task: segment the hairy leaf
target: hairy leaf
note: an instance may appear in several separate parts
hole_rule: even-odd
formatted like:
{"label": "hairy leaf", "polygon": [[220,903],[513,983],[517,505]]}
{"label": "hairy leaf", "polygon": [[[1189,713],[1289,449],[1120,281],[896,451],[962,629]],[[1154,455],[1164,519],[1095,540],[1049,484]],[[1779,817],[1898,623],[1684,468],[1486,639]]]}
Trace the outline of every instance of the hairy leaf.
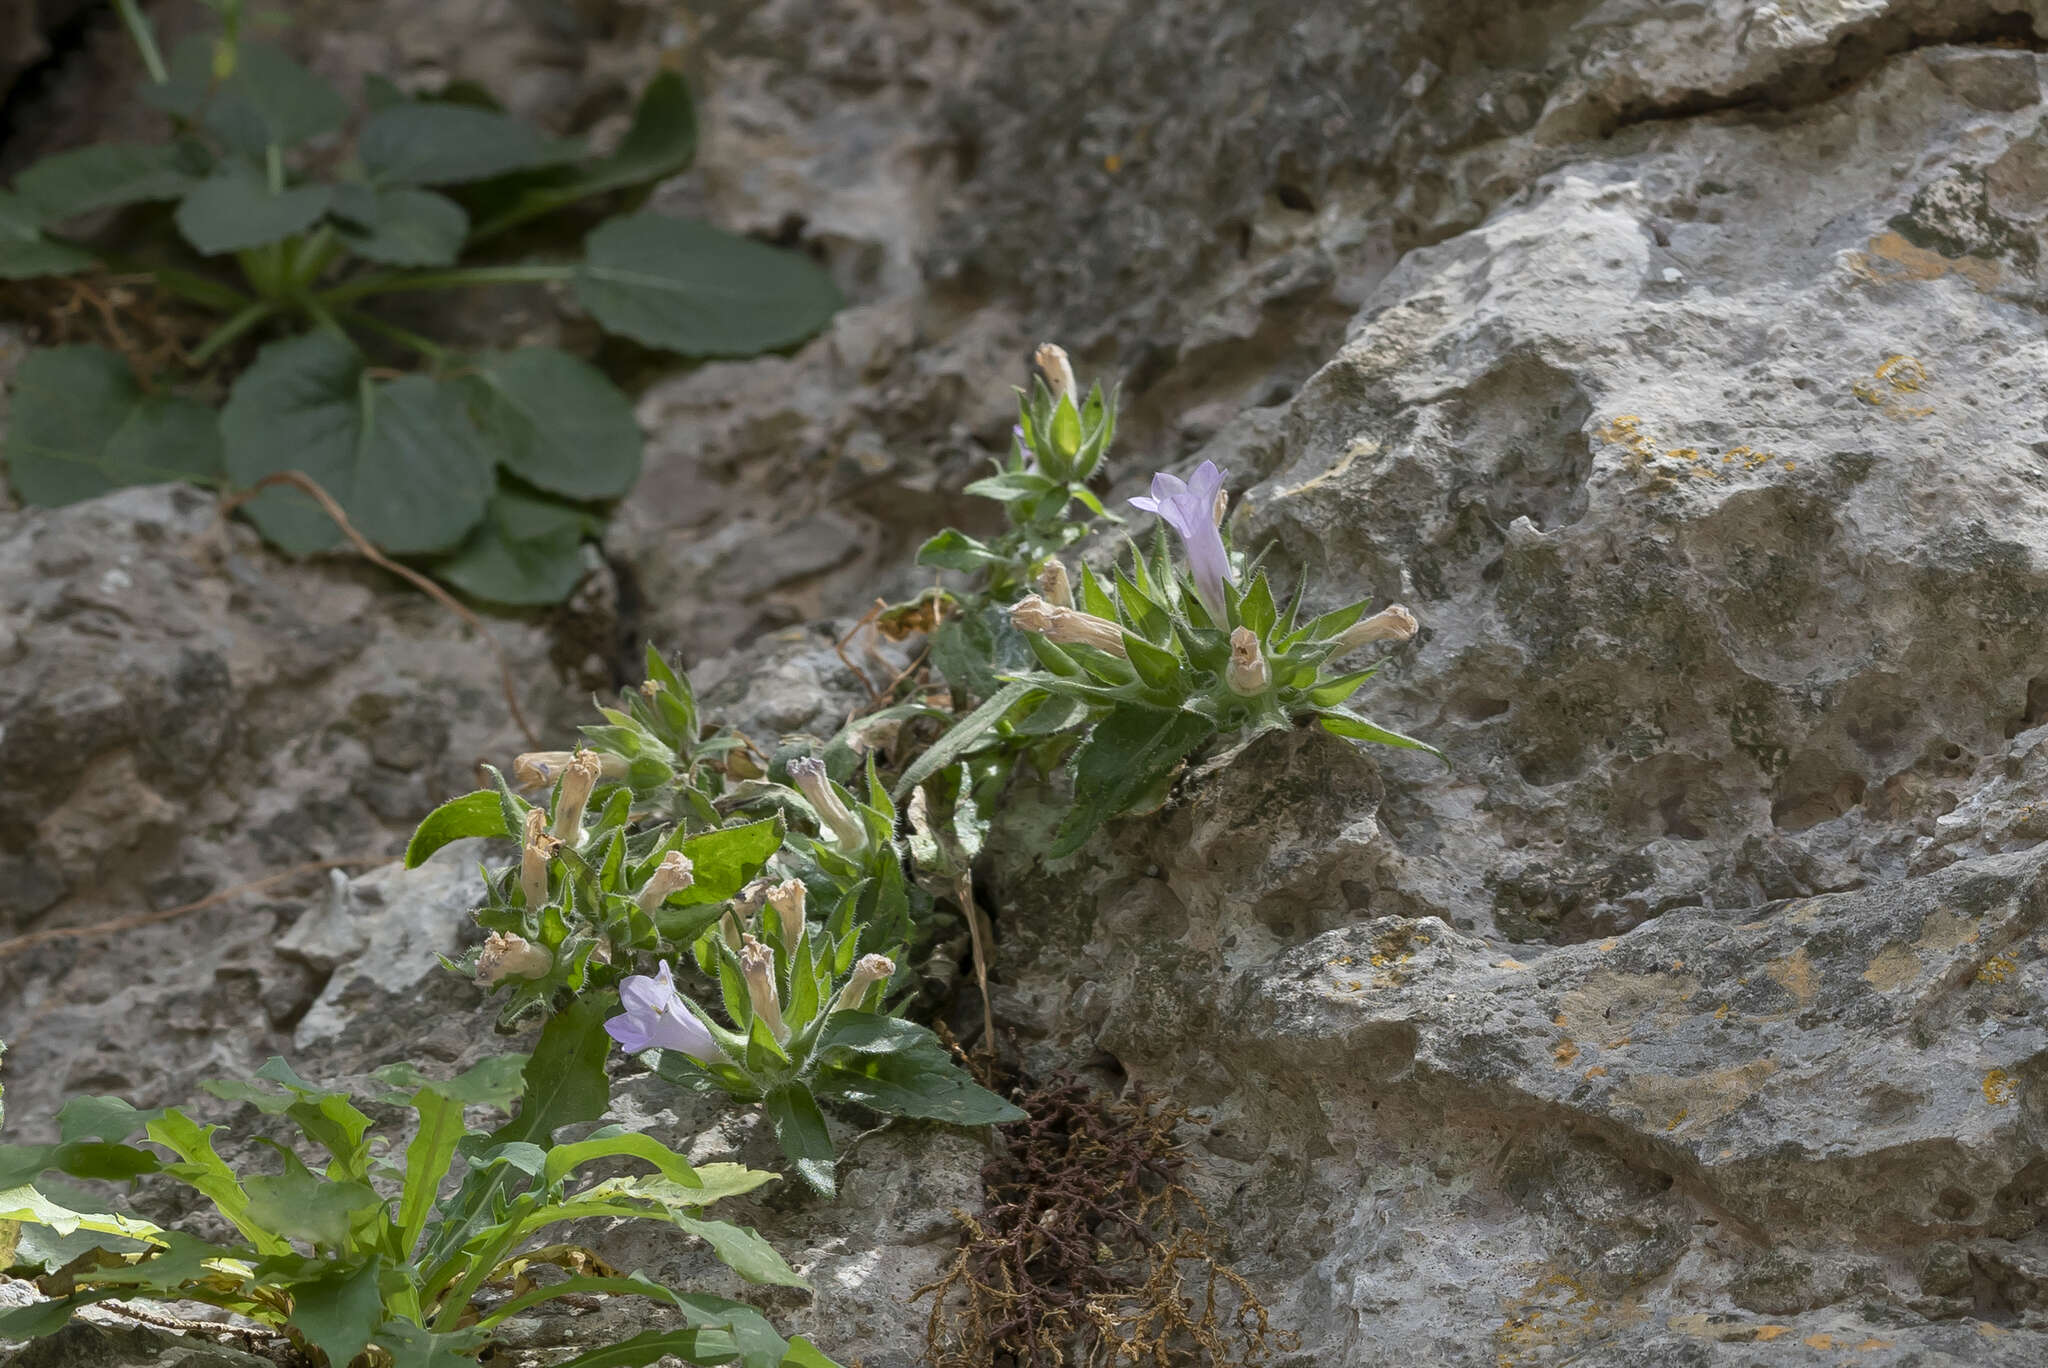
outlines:
{"label": "hairy leaf", "polygon": [[790,345],[818,331],[843,302],[827,274],[804,256],[725,233],[701,223],[643,213],[610,220],[590,235],[576,282],[577,297],[607,330],[688,355],[749,355]]}
{"label": "hairy leaf", "polygon": [[11,424],[6,447],[10,481],[27,504],[58,507],[129,485],[178,480],[215,481],[223,468],[221,440],[214,414],[200,403],[164,393],[144,393],[123,358],[98,346],[82,345],[30,352],[14,376]]}
{"label": "hairy leaf", "polygon": [[333,1365],[347,1365],[369,1344],[385,1317],[383,1297],[378,1286],[382,1260],[374,1256],[357,1269],[338,1268],[315,1280],[293,1284],[291,1291],[293,1310],[289,1322]]}
{"label": "hairy leaf", "polygon": [[511,837],[515,834],[505,828],[503,806],[499,795],[491,790],[479,790],[443,803],[427,815],[411,837],[405,853],[405,867],[415,868],[440,849],[457,840],[481,837]]}
{"label": "hairy leaf", "polygon": [[[221,420],[228,474],[241,486],[282,470],[302,470],[336,499],[359,531],[389,552],[418,553],[450,549],[482,519],[493,485],[492,454],[471,422],[457,388],[417,374],[386,382],[369,377],[362,357],[344,341],[323,331],[269,345],[235,383]],[[343,536],[317,504],[295,488],[266,489],[245,507],[269,540],[298,555],[339,545]]]}
{"label": "hairy leaf", "polygon": [[1210,720],[1189,712],[1124,707],[1098,723],[1076,754],[1074,804],[1056,834],[1049,856],[1056,859],[1077,851],[1100,825],[1123,812],[1172,774],[1185,755],[1214,732]]}
{"label": "hairy leaf", "polygon": [[799,1176],[819,1194],[830,1197],[836,1194],[836,1154],[824,1118],[808,1088],[799,1083],[789,1083],[770,1091],[763,1101],[784,1154],[796,1165]]}

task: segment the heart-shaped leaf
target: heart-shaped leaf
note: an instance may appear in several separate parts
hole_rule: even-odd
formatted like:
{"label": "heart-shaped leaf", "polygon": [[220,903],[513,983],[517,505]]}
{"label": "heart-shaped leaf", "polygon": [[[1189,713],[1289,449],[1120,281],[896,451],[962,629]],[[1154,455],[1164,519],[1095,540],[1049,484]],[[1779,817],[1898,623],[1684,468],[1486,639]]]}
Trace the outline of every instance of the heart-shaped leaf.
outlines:
{"label": "heart-shaped leaf", "polygon": [[628,491],[640,473],[643,438],[630,401],[598,370],[573,356],[553,348],[533,347],[478,356],[466,381],[474,418],[496,447],[504,466],[540,489],[580,499],[614,498]]}
{"label": "heart-shaped leaf", "polygon": [[609,220],[590,235],[576,282],[577,297],[605,328],[650,345],[690,355],[749,355],[795,343],[819,330],[843,301],[828,275],[807,257],[729,234],[701,223],[644,213]]}
{"label": "heart-shaped leaf", "polygon": [[197,180],[173,147],[120,144],[98,144],[46,157],[16,177],[14,190],[34,207],[45,223],[56,223],[89,211],[145,201],[175,199],[188,192]]}
{"label": "heart-shaped leaf", "polygon": [[[449,550],[482,520],[494,483],[492,455],[469,417],[458,388],[418,375],[379,381],[367,375],[363,359],[346,341],[324,332],[270,344],[235,383],[221,420],[229,477],[244,487],[276,471],[301,470],[333,496],[358,530],[384,549],[402,554]],[[339,545],[342,533],[310,497],[296,489],[272,488],[261,493],[245,507],[264,535],[288,552],[303,554]]]}
{"label": "heart-shaped leaf", "polygon": [[326,212],[332,194],[328,186],[316,185],[273,191],[260,172],[245,163],[228,160],[185,198],[174,217],[181,233],[196,248],[206,255],[217,255],[270,244],[307,229]]}
{"label": "heart-shaped leaf", "polygon": [[377,189],[357,183],[336,186],[332,215],[341,222],[340,236],[357,255],[385,264],[401,266],[435,266],[455,263],[468,229],[468,216],[459,204],[433,191],[410,188]]}
{"label": "heart-shaped leaf", "polygon": [[410,101],[381,108],[368,119],[358,140],[357,151],[374,182],[381,186],[456,184],[571,160],[582,151],[578,141],[549,139],[527,124],[498,112],[456,104]]}
{"label": "heart-shaped leaf", "polygon": [[51,241],[42,233],[43,221],[35,207],[16,195],[0,191],[0,279],[19,279],[72,273],[90,267],[95,259],[91,253],[70,245]]}
{"label": "heart-shaped leaf", "polygon": [[433,565],[435,576],[477,598],[506,605],[540,605],[560,602],[574,590],[585,574],[580,543],[602,526],[583,510],[501,489],[492,499],[484,520],[453,555]]}
{"label": "heart-shaped leaf", "polygon": [[26,503],[43,506],[67,504],[125,486],[176,480],[216,481],[222,469],[221,440],[213,412],[202,404],[178,396],[144,393],[124,359],[96,345],[32,351],[14,377],[11,425],[6,449],[11,483]]}

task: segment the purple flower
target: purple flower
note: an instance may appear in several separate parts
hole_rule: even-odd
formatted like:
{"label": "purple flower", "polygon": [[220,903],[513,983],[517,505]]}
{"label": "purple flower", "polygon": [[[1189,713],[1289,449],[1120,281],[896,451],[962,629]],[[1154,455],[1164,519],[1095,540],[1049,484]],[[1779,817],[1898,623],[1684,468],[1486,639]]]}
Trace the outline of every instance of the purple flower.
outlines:
{"label": "purple flower", "polygon": [[636,975],[625,977],[619,988],[624,1014],[606,1020],[604,1029],[630,1054],[654,1048],[680,1051],[708,1063],[722,1054],[707,1027],[688,1009],[674,986],[669,962],[662,960],[657,976]]}
{"label": "purple flower", "polygon": [[1228,559],[1217,525],[1216,508],[1227,474],[1205,459],[1187,483],[1164,471],[1154,475],[1150,497],[1131,498],[1132,507],[1161,516],[1181,538],[1198,594],[1214,625],[1220,628],[1227,626],[1223,586],[1226,580],[1235,584],[1237,576]]}

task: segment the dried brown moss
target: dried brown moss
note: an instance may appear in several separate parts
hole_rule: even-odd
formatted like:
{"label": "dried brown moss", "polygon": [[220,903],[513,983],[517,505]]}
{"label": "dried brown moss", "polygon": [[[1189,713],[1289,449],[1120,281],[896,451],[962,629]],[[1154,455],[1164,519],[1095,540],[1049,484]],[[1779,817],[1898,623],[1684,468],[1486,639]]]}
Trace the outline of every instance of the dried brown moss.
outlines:
{"label": "dried brown moss", "polygon": [[965,1229],[961,1250],[942,1278],[915,1293],[933,1298],[927,1329],[927,1361],[935,1368],[1053,1368],[1134,1364],[1163,1368],[1248,1368],[1299,1346],[1298,1335],[1274,1329],[1254,1289],[1221,1258],[1221,1242],[1206,1211],[1181,1180],[1188,1162],[1173,1135],[1179,1124],[1192,1119],[1185,1109],[1133,1093],[1129,1099],[1112,1099],[1063,1074],[1034,1089],[1019,1084],[1008,1091],[1028,1118],[997,1129],[1002,1152],[983,1167],[984,1209],[977,1217],[955,1212]]}

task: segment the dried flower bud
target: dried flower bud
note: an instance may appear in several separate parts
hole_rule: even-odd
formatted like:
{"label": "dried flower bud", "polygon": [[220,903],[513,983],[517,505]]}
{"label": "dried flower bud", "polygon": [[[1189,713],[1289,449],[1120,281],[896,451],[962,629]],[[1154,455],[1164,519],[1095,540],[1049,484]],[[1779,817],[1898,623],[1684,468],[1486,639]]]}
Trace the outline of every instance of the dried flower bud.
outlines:
{"label": "dried flower bud", "polygon": [[721,918],[720,925],[722,937],[727,947],[736,953],[741,949],[743,933],[738,919],[733,911],[729,910]]}
{"label": "dried flower bud", "polygon": [[860,1006],[873,984],[887,980],[895,971],[896,965],[889,957],[877,954],[871,954],[863,957],[855,964],[852,976],[836,998],[833,1010],[853,1010]]}
{"label": "dried flower bud", "polygon": [[1075,609],[1058,607],[1033,593],[1011,607],[1012,623],[1021,630],[1042,634],[1050,641],[1059,644],[1083,644],[1119,657],[1127,657],[1121,626],[1113,622]]}
{"label": "dried flower bud", "polygon": [[[550,786],[562,775],[574,758],[574,753],[566,751],[547,751],[520,754],[514,760],[514,779],[519,788],[528,790]],[[629,771],[629,762],[623,757],[605,752],[593,752],[597,755],[602,780],[615,782],[624,781]]]}
{"label": "dried flower bud", "polygon": [[548,902],[549,886],[548,865],[559,849],[559,842],[546,832],[548,816],[544,808],[534,807],[526,812],[521,867],[521,888],[528,908],[539,908]]}
{"label": "dried flower bud", "polygon": [[552,832],[555,838],[574,849],[581,845],[583,834],[582,822],[586,804],[601,775],[601,762],[596,752],[586,748],[576,752],[563,772]]}
{"label": "dried flower bud", "polygon": [[790,774],[824,824],[832,830],[839,845],[848,853],[860,850],[866,843],[866,830],[839,797],[832,785],[822,761],[811,756],[791,762]]}
{"label": "dried flower bud", "polygon": [[553,958],[546,949],[532,944],[520,936],[493,932],[487,938],[476,963],[475,980],[478,986],[488,988],[509,977],[532,979],[544,978],[553,968]]}
{"label": "dried flower bud", "polygon": [[1403,606],[1396,604],[1356,623],[1336,637],[1331,658],[1341,655],[1359,646],[1382,640],[1405,641],[1415,636],[1419,629],[1419,624],[1411,612]]}
{"label": "dried flower bud", "polygon": [[782,1019],[773,971],[773,952],[753,936],[747,935],[739,953],[742,970],[755,1016],[767,1025],[777,1042],[787,1042],[789,1032]]}
{"label": "dried flower bud", "polygon": [[1047,343],[1039,345],[1034,354],[1034,363],[1049,389],[1056,405],[1061,396],[1069,396],[1078,408],[1080,400],[1070,359],[1064,349],[1054,344]]}
{"label": "dried flower bud", "polygon": [[1270,682],[1270,673],[1257,635],[1247,627],[1240,626],[1233,631],[1230,640],[1230,660],[1226,670],[1226,680],[1230,689],[1237,694],[1249,696],[1265,692]]}
{"label": "dried flower bud", "polygon": [[777,913],[782,934],[782,942],[785,947],[794,949],[805,930],[807,888],[800,880],[792,878],[770,888],[767,892],[767,902]]}
{"label": "dried flower bud", "polygon": [[1213,524],[1220,529],[1225,521],[1229,506],[1229,496],[1226,489],[1220,487],[1216,490],[1211,511]]}
{"label": "dried flower bud", "polygon": [[678,850],[671,850],[664,855],[635,900],[641,910],[651,916],[670,895],[690,886],[694,880],[692,863]]}
{"label": "dried flower bud", "polygon": [[1040,567],[1035,582],[1039,593],[1045,601],[1056,607],[1071,609],[1074,605],[1068,572],[1063,562],[1058,557],[1051,557]]}

